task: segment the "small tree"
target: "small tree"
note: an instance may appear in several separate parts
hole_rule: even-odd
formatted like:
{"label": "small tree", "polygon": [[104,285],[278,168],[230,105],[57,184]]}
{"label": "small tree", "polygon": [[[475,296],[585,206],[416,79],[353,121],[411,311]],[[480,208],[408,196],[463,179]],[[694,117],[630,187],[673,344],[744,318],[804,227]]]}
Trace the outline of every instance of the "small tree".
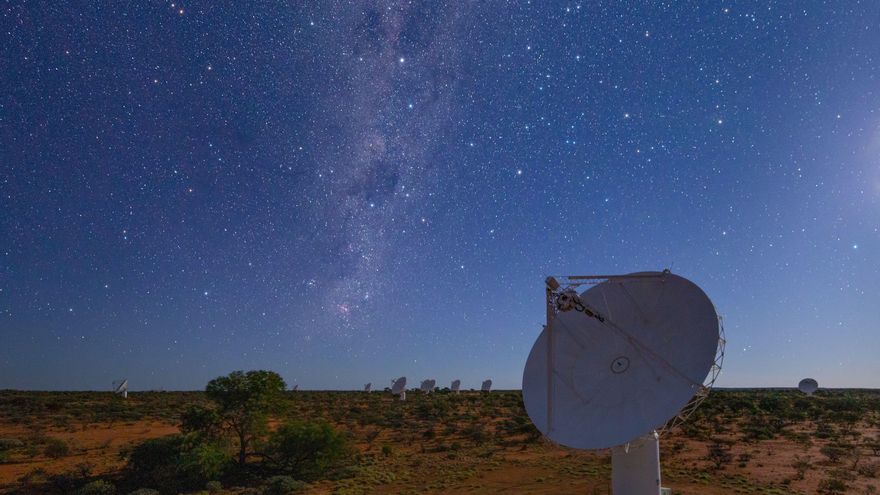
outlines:
{"label": "small tree", "polygon": [[213,379],[206,385],[206,395],[217,405],[217,414],[222,425],[234,433],[239,443],[238,463],[244,465],[254,438],[267,431],[267,416],[279,408],[286,386],[284,380],[275,372],[259,370],[246,372],[236,371],[224,376]]}

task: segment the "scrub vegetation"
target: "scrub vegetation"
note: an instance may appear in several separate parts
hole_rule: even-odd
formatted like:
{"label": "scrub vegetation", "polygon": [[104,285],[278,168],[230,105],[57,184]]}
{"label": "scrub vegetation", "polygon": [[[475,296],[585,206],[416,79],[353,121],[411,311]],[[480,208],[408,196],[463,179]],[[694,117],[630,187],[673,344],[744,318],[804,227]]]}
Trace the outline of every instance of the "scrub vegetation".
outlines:
{"label": "scrub vegetation", "polygon": [[[581,452],[546,443],[527,417],[518,391],[464,392],[455,394],[444,388],[428,395],[412,389],[403,403],[386,391],[364,392],[289,391],[275,372],[235,372],[211,381],[204,392],[132,392],[127,400],[110,393],[0,392],[0,493],[156,494],[179,493],[283,494],[296,493],[491,493],[502,492],[557,493],[565,491],[609,494],[610,460],[609,452]],[[865,390],[823,390],[810,398],[792,390],[715,390],[686,424],[662,436],[663,483],[679,494],[750,493],[754,494],[877,493],[880,488],[880,392]]]}

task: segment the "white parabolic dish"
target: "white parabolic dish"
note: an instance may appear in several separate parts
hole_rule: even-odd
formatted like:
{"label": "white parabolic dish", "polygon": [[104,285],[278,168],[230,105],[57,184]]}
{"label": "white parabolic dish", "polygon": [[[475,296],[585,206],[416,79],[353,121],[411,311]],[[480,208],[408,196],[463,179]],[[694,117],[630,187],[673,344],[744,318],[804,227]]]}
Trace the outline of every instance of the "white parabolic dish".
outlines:
{"label": "white parabolic dish", "polygon": [[818,383],[815,379],[809,378],[804,378],[799,383],[798,388],[801,392],[806,394],[811,395],[817,391],[818,387]]}
{"label": "white parabolic dish", "polygon": [[392,390],[392,394],[397,395],[401,393],[405,389],[406,385],[406,377],[404,376],[393,381]]}
{"label": "white parabolic dish", "polygon": [[719,320],[712,302],[698,286],[684,278],[670,273],[644,272],[637,278],[613,278],[593,286],[579,296],[585,306],[605,317],[605,323],[580,311],[557,312],[552,324],[553,343],[551,395],[548,390],[548,330],[544,329],[533,346],[524,369],[522,390],[525,407],[534,424],[545,436],[562,445],[582,449],[600,449],[621,445],[662,426],[680,411],[701,387],[713,365],[719,340]]}

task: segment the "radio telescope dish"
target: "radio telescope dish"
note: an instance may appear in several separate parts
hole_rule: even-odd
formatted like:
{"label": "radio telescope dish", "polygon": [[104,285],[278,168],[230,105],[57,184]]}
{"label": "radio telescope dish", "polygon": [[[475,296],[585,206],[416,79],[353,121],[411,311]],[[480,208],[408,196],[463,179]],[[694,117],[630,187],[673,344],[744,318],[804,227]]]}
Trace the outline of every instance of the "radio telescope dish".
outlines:
{"label": "radio telescope dish", "polygon": [[428,379],[421,382],[420,389],[423,393],[430,393],[434,390],[436,383],[436,381],[432,379]]}
{"label": "radio telescope dish", "polygon": [[456,393],[458,393],[460,389],[460,385],[461,381],[458,379],[452,381],[451,386],[451,390]]}
{"label": "radio telescope dish", "polygon": [[[723,329],[712,302],[699,287],[687,279],[665,271],[615,276],[586,276],[566,277],[562,284],[552,277],[547,278],[547,324],[536,340],[524,368],[522,391],[526,411],[537,428],[553,442],[579,449],[600,449],[616,447],[612,451],[612,493],[660,493],[658,429],[684,419],[707,394],[720,369],[724,348]],[[579,295],[574,289],[585,284],[593,285]]]}
{"label": "radio telescope dish", "polygon": [[401,400],[405,400],[406,396],[405,388],[406,386],[406,378],[407,377],[403,376],[395,380],[392,380],[392,387],[391,391],[393,395],[399,395]]}
{"label": "radio telescope dish", "polygon": [[818,390],[818,383],[815,379],[809,378],[804,378],[799,383],[798,388],[803,394],[811,395]]}
{"label": "radio telescope dish", "polygon": [[121,380],[117,380],[113,382],[113,390],[115,394],[122,394],[123,398],[127,398],[128,384],[128,379],[123,379]]}
{"label": "radio telescope dish", "polygon": [[489,392],[491,389],[492,384],[492,380],[490,379],[486,379],[488,380],[483,381],[481,385],[481,391],[485,392]]}
{"label": "radio telescope dish", "polygon": [[364,385],[364,391],[368,393],[371,392],[371,383],[368,383]]}
{"label": "radio telescope dish", "polygon": [[291,389],[291,391],[295,392],[298,391],[298,384],[295,384]]}

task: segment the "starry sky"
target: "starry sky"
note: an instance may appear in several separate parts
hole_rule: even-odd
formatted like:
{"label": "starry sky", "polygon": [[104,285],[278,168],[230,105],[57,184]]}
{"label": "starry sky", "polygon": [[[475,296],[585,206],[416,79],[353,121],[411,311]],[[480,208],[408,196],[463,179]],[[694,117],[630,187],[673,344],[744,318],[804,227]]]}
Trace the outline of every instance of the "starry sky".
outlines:
{"label": "starry sky", "polygon": [[830,387],[880,387],[880,2],[695,2],[636,6],[615,2],[247,2],[34,2],[6,0],[0,8],[0,388],[107,390],[114,379],[129,378],[132,389],[201,389],[207,380],[236,369],[272,369],[302,389],[354,389],[369,381],[381,388],[400,375],[475,388],[487,377],[499,388],[520,388],[523,364],[544,320],[543,281],[547,274],[621,273],[669,268],[701,285],[723,316],[729,344],[720,387],[793,386],[806,375]]}

